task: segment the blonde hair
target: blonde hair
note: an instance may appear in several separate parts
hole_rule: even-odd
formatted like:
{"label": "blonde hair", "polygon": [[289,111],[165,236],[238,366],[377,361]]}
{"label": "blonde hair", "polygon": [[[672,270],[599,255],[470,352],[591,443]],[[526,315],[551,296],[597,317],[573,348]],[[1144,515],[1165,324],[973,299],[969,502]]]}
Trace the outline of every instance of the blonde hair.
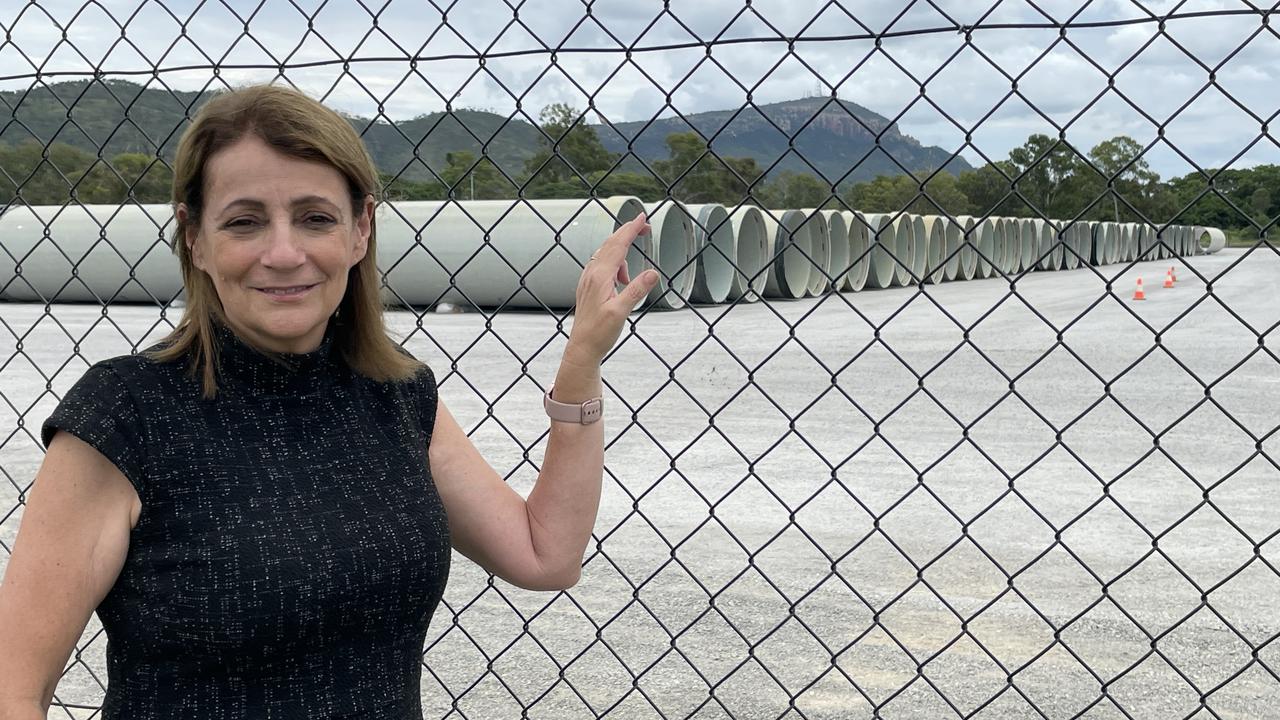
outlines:
{"label": "blonde hair", "polygon": [[[186,307],[181,321],[163,341],[164,347],[145,353],[158,361],[175,361],[190,353],[189,376],[203,379],[203,397],[211,399],[216,395],[217,345],[212,322],[227,323],[224,309],[211,278],[195,266],[185,239],[188,232],[198,232],[206,185],[205,169],[212,155],[252,133],[275,150],[292,157],[325,163],[339,172],[347,181],[354,215],[362,214],[366,198],[379,199],[378,175],[368,151],[350,124],[335,112],[297,90],[275,85],[257,85],[219,93],[202,106],[179,142],[174,163],[172,202],[175,214],[180,203],[189,210],[185,222],[176,222],[172,245],[179,259],[186,295]],[[371,219],[366,255],[349,271],[347,287],[334,318],[334,348],[354,371],[376,381],[408,380],[424,367],[386,335],[379,292],[380,278],[376,264],[376,223]]]}

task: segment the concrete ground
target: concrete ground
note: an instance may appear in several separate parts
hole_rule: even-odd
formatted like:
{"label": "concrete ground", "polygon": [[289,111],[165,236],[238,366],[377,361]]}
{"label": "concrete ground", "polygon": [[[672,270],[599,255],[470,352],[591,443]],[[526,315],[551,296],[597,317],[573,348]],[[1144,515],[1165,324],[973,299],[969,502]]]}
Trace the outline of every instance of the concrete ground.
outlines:
{"label": "concrete ground", "polygon": [[[579,585],[561,594],[527,592],[494,581],[459,556],[425,649],[422,691],[426,717],[527,717],[708,718],[1256,718],[1271,715],[1280,700],[1280,541],[1280,411],[1280,373],[1274,329],[1280,321],[1280,256],[1266,247],[1176,261],[1030,275],[1016,282],[991,280],[639,315],[605,366],[606,477],[596,536]],[[563,344],[553,316],[527,313],[482,314],[388,314],[390,330],[436,370],[444,400],[494,467],[526,494],[542,458],[547,425],[535,383],[552,381]],[[42,456],[33,435],[55,404],[42,375],[61,393],[91,362],[157,341],[168,327],[155,308],[74,306],[0,305],[2,347],[22,350],[0,368],[0,470],[0,540],[10,547],[18,526],[17,492],[31,481]],[[105,641],[94,618],[81,639],[86,648],[59,685],[58,701],[94,709],[102,700]],[[1147,301],[1130,301],[1138,275],[1146,281]],[[1175,288],[1159,286],[1170,263],[1178,266]],[[50,717],[89,717],[55,708]]]}

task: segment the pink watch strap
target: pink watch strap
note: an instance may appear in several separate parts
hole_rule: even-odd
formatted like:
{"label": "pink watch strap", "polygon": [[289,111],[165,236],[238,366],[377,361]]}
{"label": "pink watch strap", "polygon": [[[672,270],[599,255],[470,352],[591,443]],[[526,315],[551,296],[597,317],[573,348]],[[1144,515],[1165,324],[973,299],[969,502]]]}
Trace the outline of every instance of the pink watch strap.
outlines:
{"label": "pink watch strap", "polygon": [[552,385],[544,395],[543,402],[545,411],[550,418],[557,421],[584,424],[590,424],[599,420],[602,416],[602,398],[593,398],[580,403],[563,403],[552,399],[551,395],[554,385]]}

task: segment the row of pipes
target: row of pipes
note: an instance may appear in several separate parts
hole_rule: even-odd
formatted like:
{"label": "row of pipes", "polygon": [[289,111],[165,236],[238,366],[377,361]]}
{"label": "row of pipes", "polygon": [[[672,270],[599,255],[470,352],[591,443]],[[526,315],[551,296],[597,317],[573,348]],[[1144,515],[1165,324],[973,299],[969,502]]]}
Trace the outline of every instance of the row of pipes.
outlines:
{"label": "row of pipes", "polygon": [[[644,211],[653,232],[637,237],[626,258],[630,277],[656,265],[661,277],[647,304],[666,308],[772,298],[805,298],[826,293],[961,280],[1212,253],[1225,246],[1225,234],[1217,228],[1171,225],[1159,230],[1148,224],[987,217],[884,214],[812,209],[764,210],[751,205],[685,204],[672,200],[646,205],[633,196],[596,199],[382,203],[377,210],[377,256],[385,277],[384,300],[390,305],[429,306],[443,302],[484,307],[571,307],[584,262],[609,234]],[[168,302],[182,293],[181,275],[167,236],[172,234],[172,213],[169,205],[14,206],[0,217],[0,300],[54,302]]]}

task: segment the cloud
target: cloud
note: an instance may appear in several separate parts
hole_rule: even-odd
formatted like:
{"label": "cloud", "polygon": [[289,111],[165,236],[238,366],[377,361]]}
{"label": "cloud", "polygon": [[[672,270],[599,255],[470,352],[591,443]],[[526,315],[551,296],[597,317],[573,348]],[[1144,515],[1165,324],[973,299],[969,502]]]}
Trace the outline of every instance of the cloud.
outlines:
{"label": "cloud", "polygon": [[[1166,138],[1200,165],[1217,165],[1243,152],[1260,134],[1259,120],[1276,114],[1280,42],[1254,15],[1169,20],[1162,38],[1154,22],[1106,27],[1072,27],[1064,37],[1056,28],[990,27],[1066,21],[1089,23],[1142,19],[1172,10],[1183,13],[1240,8],[1224,1],[1045,0],[1036,3],[947,0],[909,4],[887,0],[754,0],[750,6],[727,0],[672,0],[668,5],[622,0],[595,0],[589,8],[560,0],[472,0],[439,7],[403,0],[378,3],[259,0],[141,2],[137,0],[48,0],[0,12],[0,22],[16,44],[0,52],[0,76],[18,76],[0,89],[30,88],[36,71],[89,74],[98,69],[144,83],[157,63],[162,83],[177,89],[201,89],[213,79],[206,55],[225,66],[264,65],[253,69],[222,68],[215,84],[269,81],[287,58],[287,79],[345,112],[406,119],[446,107],[475,107],[536,118],[542,106],[561,101],[583,110],[590,101],[609,122],[740,107],[748,100],[761,104],[831,91],[900,122],[902,131],[952,151],[963,144],[966,131],[985,156],[1001,158],[1035,131],[1056,135],[1064,125],[1068,139],[1083,149],[1121,133],[1150,144],[1164,122]],[[1166,150],[1151,157],[1156,170],[1165,175],[1186,173],[1188,163]],[[1250,149],[1244,162],[1274,156],[1267,143]],[[970,41],[947,26],[979,24]],[[560,51],[552,68],[546,49],[560,46],[593,52]],[[860,36],[889,30],[880,45]],[[1217,86],[1208,89],[1206,65],[1215,69]],[[641,45],[628,62],[622,45]],[[141,56],[122,43],[121,35],[138,46]],[[717,38],[709,59],[702,44]],[[693,47],[645,51],[679,43]],[[76,52],[61,42],[63,27]],[[1015,80],[1021,97],[1007,98]],[[484,68],[473,56],[485,53]]]}

